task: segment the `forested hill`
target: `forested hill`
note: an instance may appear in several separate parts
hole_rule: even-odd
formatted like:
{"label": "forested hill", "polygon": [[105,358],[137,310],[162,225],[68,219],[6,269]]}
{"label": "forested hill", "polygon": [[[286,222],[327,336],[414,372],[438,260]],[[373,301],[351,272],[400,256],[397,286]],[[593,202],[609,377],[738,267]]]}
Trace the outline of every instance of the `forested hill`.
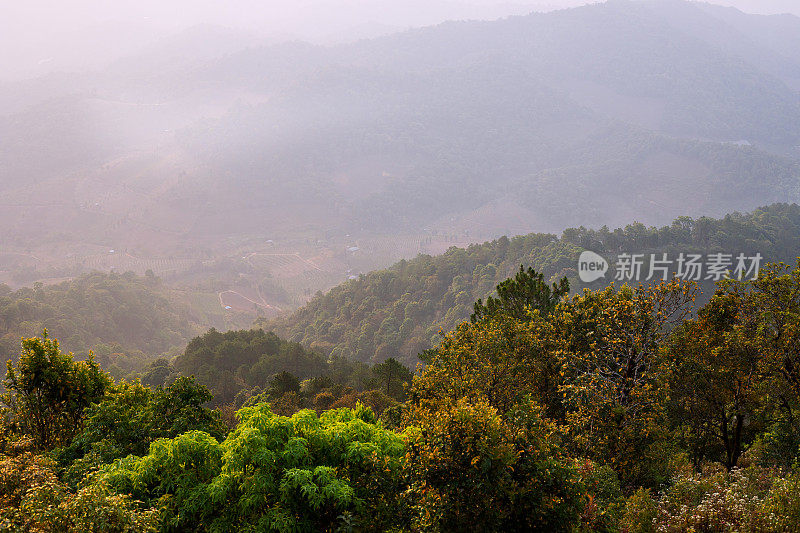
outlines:
{"label": "forested hill", "polygon": [[218,317],[203,311],[203,306],[182,301],[181,293],[165,286],[154,276],[138,277],[131,273],[119,274],[94,273],[53,285],[37,284],[33,287],[11,291],[6,285],[0,285],[0,361],[4,362],[18,355],[20,338],[40,335],[45,328],[52,337],[59,339],[64,349],[82,357],[92,350],[103,367],[117,375],[140,369],[154,357],[170,352],[178,353],[196,335],[217,321]]}
{"label": "forested hill", "polygon": [[[762,254],[764,260],[794,262],[800,253],[800,205],[775,204],[746,214],[731,214],[721,219],[680,217],[669,226],[658,228],[635,223],[616,230],[567,229],[562,235],[536,234],[500,239],[464,249],[454,248],[439,256],[422,255],[410,261],[402,261],[385,270],[376,271],[347,282],[316,298],[291,315],[263,322],[258,325],[324,353],[375,362],[394,356],[409,364],[415,363],[417,354],[435,344],[440,330],[448,331],[469,317],[475,301],[490,294],[499,282],[511,276],[521,265],[530,266],[544,273],[546,278],[569,277],[574,292],[588,286],[577,279],[577,261],[582,250],[591,250],[607,257],[624,252],[669,254],[673,258],[680,253],[699,253]],[[702,282],[706,294],[713,287],[712,282]]]}

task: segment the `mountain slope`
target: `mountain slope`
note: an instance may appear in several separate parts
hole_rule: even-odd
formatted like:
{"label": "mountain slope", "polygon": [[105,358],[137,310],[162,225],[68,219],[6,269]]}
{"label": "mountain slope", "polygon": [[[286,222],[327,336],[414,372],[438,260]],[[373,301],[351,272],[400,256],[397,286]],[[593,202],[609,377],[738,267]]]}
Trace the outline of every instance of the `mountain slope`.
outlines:
{"label": "mountain slope", "polygon": [[[800,205],[776,204],[745,214],[733,214],[720,219],[683,217],[664,227],[647,227],[638,223],[614,230],[567,229],[562,235],[536,234],[500,239],[464,249],[452,248],[441,256],[420,256],[410,261],[402,261],[385,270],[376,271],[336,287],[290,315],[262,322],[258,325],[324,353],[376,363],[393,356],[413,365],[417,354],[436,343],[440,330],[448,331],[469,317],[474,302],[489,295],[499,282],[513,275],[520,265],[531,266],[554,280],[565,275],[570,279],[573,291],[592,286],[579,282],[576,269],[580,253],[587,249],[601,254],[613,264],[613,257],[620,253],[667,254],[674,260],[679,253],[723,253],[754,255],[759,252],[766,261],[796,262],[800,238]],[[705,293],[713,291],[713,282],[702,282]]]}
{"label": "mountain slope", "polygon": [[[154,276],[138,277],[132,274],[104,274],[96,272],[76,279],[52,285],[37,284],[33,287],[11,291],[6,285],[0,285],[0,362],[18,356],[20,338],[38,336],[46,329],[51,337],[59,339],[64,350],[73,352],[83,358],[92,350],[100,362],[118,377],[141,369],[151,360],[165,353],[177,353],[196,335],[212,325],[222,328],[236,326],[235,321],[227,323],[222,312],[204,312],[196,302],[204,295],[196,294],[192,296],[169,288]],[[215,294],[208,297],[216,304]]]}
{"label": "mountain slope", "polygon": [[[800,34],[800,19],[778,24],[772,17],[732,16],[724,8],[677,1],[611,3],[490,22],[449,23],[352,45],[323,49],[298,46],[255,49],[208,68],[207,79],[230,75],[249,90],[273,94],[268,103],[245,106],[201,129],[188,129],[187,148],[211,167],[230,174],[232,190],[249,190],[256,205],[277,197],[307,211],[326,197],[333,211],[319,211],[345,231],[357,228],[416,227],[482,210],[487,235],[505,230],[492,219],[501,216],[506,197],[533,197],[557,175],[556,202],[514,203],[531,213],[550,209],[564,217],[534,216],[523,230],[554,229],[571,224],[621,224],[633,217],[660,224],[681,213],[722,215],[729,211],[796,197],[799,172],[795,162],[766,153],[774,150],[795,159],[800,138],[800,98],[790,82],[800,67],[797,56],[785,53]],[[749,159],[770,160],[768,172],[755,172],[741,162]],[[638,175],[637,189],[654,190],[651,198],[631,194],[631,175]],[[573,203],[560,202],[585,190],[586,194]],[[772,40],[762,37],[780,25]],[[235,208],[238,195],[232,192],[230,208]],[[703,194],[695,194],[690,186],[703,188]],[[676,149],[675,136],[685,141]]]}

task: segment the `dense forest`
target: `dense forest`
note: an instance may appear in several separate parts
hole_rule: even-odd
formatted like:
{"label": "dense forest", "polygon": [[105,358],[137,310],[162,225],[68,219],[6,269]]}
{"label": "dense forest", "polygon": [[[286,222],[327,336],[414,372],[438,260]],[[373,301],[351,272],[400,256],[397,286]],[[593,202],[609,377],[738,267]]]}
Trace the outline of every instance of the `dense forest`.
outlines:
{"label": "dense forest", "polygon": [[[565,230],[562,235],[536,234],[500,239],[464,249],[453,248],[441,256],[421,256],[409,261],[402,261],[385,270],[374,271],[319,295],[308,304],[292,314],[258,324],[324,354],[367,362],[380,362],[392,356],[413,367],[419,353],[434,346],[441,338],[440,331],[449,332],[471,315],[474,301],[486,298],[500,281],[514,274],[521,265],[534,268],[552,280],[566,276],[576,291],[587,286],[598,288],[603,280],[591,285],[580,284],[576,271],[580,252],[588,249],[608,257],[623,252],[670,254],[674,257],[678,253],[760,253],[769,261],[794,261],[800,239],[800,207],[794,204],[776,204],[745,214],[732,214],[720,219],[683,217],[662,228],[633,224],[613,230],[577,228]],[[701,287],[708,298],[713,290],[713,283],[704,281]]]}
{"label": "dense forest", "polygon": [[94,273],[55,285],[36,284],[33,288],[24,288],[13,292],[6,287],[0,299],[0,325],[2,336],[0,359],[6,361],[18,352],[20,338],[37,335],[46,329],[55,337],[61,339],[66,347],[80,356],[86,356],[91,349],[107,369],[118,357],[123,368],[131,366],[123,361],[128,357],[137,360],[135,365],[141,365],[146,355],[165,353],[183,345],[198,331],[190,321],[189,313],[176,310],[166,298],[157,278],[151,276],[143,278],[130,274],[112,274]]}
{"label": "dense forest", "polygon": [[[477,531],[734,532],[793,531],[800,517],[800,426],[800,352],[796,343],[800,319],[800,260],[796,268],[776,263],[766,264],[756,280],[721,280],[706,304],[697,304],[697,284],[677,279],[647,285],[589,288],[570,297],[568,278],[549,285],[536,270],[523,270],[497,287],[497,295],[475,303],[473,314],[425,355],[428,364],[413,375],[393,358],[376,367],[352,366],[374,388],[336,399],[336,365],[262,330],[207,334],[193,340],[174,366],[188,372],[207,366],[238,369],[260,388],[227,405],[211,409],[212,393],[195,378],[179,374],[151,388],[137,381],[115,381],[92,359],[76,361],[47,336],[24,339],[17,363],[9,362],[3,385],[0,454],[0,528],[17,531]],[[302,380],[288,370],[257,376],[259,364],[275,372],[284,364],[298,373],[322,375]]]}
{"label": "dense forest", "polygon": [[[363,363],[335,357],[326,358],[316,352],[305,349],[299,344],[285,341],[273,333],[266,333],[262,330],[245,330],[222,333],[212,330],[192,340],[181,355],[172,363],[162,359],[151,364],[142,379],[154,385],[162,385],[182,374],[195,376],[199,383],[210,389],[214,396],[213,404],[235,409],[254,398],[280,398],[280,405],[272,404],[276,413],[293,412],[301,407],[354,405],[359,399],[370,405],[378,414],[405,396],[401,384],[411,379],[410,371],[393,359],[371,367]],[[373,392],[362,398],[359,393],[368,390]]]}

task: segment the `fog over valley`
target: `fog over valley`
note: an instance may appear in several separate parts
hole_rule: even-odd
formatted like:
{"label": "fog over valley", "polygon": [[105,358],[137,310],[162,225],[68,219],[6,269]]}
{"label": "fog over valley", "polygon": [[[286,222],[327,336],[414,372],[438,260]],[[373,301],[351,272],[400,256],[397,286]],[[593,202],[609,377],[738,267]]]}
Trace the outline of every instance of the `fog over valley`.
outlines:
{"label": "fog over valley", "polygon": [[[249,277],[254,253],[298,258],[299,279],[278,282],[296,302],[351,275],[409,257],[500,236],[586,225],[663,224],[680,215],[717,215],[797,198],[800,64],[795,51],[800,40],[800,19],[790,15],[763,16],[703,3],[657,0],[636,2],[618,1],[482,21],[443,22],[366,40],[327,45],[272,39],[259,20],[292,15],[312,24],[298,13],[337,8],[345,19],[376,20],[377,5],[352,3],[282,7],[178,10],[174,5],[127,5],[125,13],[150,13],[165,32],[183,24],[187,28],[149,41],[137,29],[138,48],[108,22],[120,41],[88,32],[94,50],[110,55],[73,71],[65,68],[0,84],[0,194],[4,281],[12,285],[73,276],[92,269],[145,272],[185,279]],[[106,24],[116,11],[87,1],[56,28],[59,6],[24,7],[18,15],[53,29],[53,39],[68,24]],[[447,16],[492,17],[540,6],[443,4],[402,20],[400,27],[420,26]],[[296,275],[267,269],[276,277]]]}

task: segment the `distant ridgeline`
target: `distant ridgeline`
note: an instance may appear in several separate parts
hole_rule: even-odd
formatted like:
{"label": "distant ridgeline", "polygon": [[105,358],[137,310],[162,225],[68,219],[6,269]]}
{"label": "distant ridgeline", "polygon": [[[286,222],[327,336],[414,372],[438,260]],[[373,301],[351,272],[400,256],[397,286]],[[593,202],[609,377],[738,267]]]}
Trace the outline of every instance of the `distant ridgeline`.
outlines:
{"label": "distant ridgeline", "polygon": [[59,339],[64,350],[74,352],[80,358],[93,349],[97,361],[106,369],[119,376],[142,367],[156,355],[182,349],[190,339],[200,331],[188,309],[176,305],[166,295],[166,290],[156,277],[138,277],[132,273],[118,274],[93,273],[55,285],[36,284],[33,288],[23,288],[13,292],[6,286],[0,286],[0,360],[5,361],[19,356],[20,338],[40,335],[45,328],[51,337]]}
{"label": "distant ridgeline", "polygon": [[[489,296],[499,282],[511,276],[523,265],[536,269],[552,280],[565,276],[569,279],[573,291],[604,286],[615,279],[615,263],[621,254],[644,254],[640,280],[645,283],[649,273],[649,259],[652,253],[662,260],[664,253],[673,264],[669,276],[674,275],[679,255],[700,254],[704,264],[717,253],[730,254],[731,270],[735,269],[737,256],[753,257],[760,253],[763,262],[782,261],[793,264],[800,253],[800,205],[774,204],[746,214],[734,213],[721,219],[681,217],[662,229],[635,223],[616,230],[567,229],[560,237],[550,234],[532,234],[511,238],[504,237],[465,249],[453,248],[437,257],[422,255],[410,261],[403,260],[387,269],[372,272],[338,286],[290,315],[260,322],[259,326],[324,353],[366,362],[380,362],[391,356],[413,366],[417,355],[437,343],[440,330],[449,331],[470,316],[475,300]],[[594,251],[609,262],[609,273],[592,283],[581,283],[578,274],[578,258],[584,250]],[[714,283],[704,271],[699,282],[706,297],[713,291]]]}

